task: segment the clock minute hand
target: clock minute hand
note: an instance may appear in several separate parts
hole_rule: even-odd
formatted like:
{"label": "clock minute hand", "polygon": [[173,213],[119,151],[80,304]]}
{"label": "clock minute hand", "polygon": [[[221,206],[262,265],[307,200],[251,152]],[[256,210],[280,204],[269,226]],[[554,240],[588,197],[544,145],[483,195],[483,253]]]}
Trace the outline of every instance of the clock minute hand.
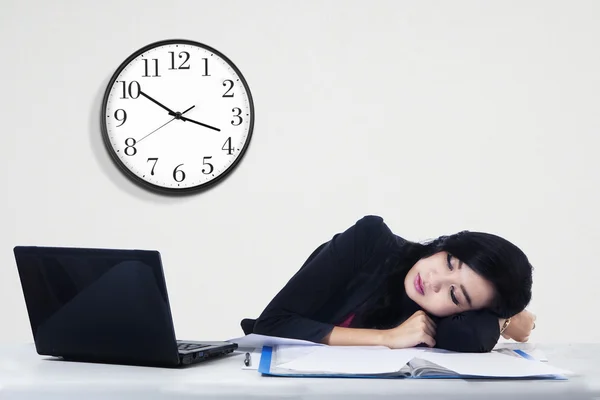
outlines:
{"label": "clock minute hand", "polygon": [[199,125],[216,131],[220,131],[220,129],[203,123],[190,119],[186,117],[180,116],[182,117],[178,118],[185,122],[189,122],[188,121]]}
{"label": "clock minute hand", "polygon": [[148,95],[142,91],[140,89],[140,94],[164,109],[171,115],[175,114],[174,113],[173,111],[162,104]]}

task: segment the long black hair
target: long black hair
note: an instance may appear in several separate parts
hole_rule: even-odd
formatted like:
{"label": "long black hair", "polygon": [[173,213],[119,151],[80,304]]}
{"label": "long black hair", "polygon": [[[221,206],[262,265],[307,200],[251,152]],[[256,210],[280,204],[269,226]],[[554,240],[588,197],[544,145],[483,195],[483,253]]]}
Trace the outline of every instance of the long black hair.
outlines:
{"label": "long black hair", "polygon": [[385,281],[383,289],[378,296],[365,305],[365,311],[361,319],[363,325],[381,328],[391,328],[410,316],[402,308],[402,301],[406,294],[404,288],[404,280],[411,267],[420,259],[445,251],[469,266],[474,272],[492,283],[495,289],[495,297],[488,309],[500,318],[512,317],[522,311],[531,301],[532,277],[533,268],[524,252],[508,240],[493,234],[480,232],[473,232],[465,230],[452,235],[441,236],[427,243],[413,242],[401,239],[402,251],[395,255],[394,266]]}

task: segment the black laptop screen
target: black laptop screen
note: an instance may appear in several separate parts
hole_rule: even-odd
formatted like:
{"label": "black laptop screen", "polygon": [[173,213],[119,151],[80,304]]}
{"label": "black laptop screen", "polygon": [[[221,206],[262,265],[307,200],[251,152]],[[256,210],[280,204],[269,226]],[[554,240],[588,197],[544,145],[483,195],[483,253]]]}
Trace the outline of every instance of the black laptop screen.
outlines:
{"label": "black laptop screen", "polygon": [[43,336],[64,336],[67,331],[74,335],[86,331],[105,335],[112,335],[111,327],[119,327],[120,333],[126,328],[136,334],[137,329],[165,330],[162,335],[169,335],[172,325],[167,293],[159,253],[154,251],[36,247],[16,247],[14,251],[22,287],[34,337],[42,330]]}

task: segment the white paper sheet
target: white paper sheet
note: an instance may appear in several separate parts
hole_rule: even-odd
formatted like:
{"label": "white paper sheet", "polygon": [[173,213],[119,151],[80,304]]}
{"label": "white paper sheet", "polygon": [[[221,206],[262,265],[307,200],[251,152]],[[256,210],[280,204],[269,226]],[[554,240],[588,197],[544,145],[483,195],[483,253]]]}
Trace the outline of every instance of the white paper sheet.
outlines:
{"label": "white paper sheet", "polygon": [[262,348],[264,346],[293,345],[312,346],[323,346],[325,345],[302,340],[283,338],[252,334],[241,337],[228,340],[228,342],[237,343],[239,348],[243,349],[247,348],[252,349]]}
{"label": "white paper sheet", "polygon": [[430,361],[455,372],[461,375],[468,375],[486,377],[527,377],[549,375],[561,375],[565,376],[574,374],[570,371],[554,367],[546,363],[506,355],[499,353],[450,353],[423,351],[418,357]]}
{"label": "white paper sheet", "polygon": [[[416,349],[403,349],[391,350],[385,347],[331,346],[314,348],[307,354],[298,357],[290,361],[280,364],[276,367],[306,373],[314,373],[318,372],[336,374],[381,374],[397,372],[409,361],[423,351]],[[277,359],[286,357],[286,348],[277,348]]]}

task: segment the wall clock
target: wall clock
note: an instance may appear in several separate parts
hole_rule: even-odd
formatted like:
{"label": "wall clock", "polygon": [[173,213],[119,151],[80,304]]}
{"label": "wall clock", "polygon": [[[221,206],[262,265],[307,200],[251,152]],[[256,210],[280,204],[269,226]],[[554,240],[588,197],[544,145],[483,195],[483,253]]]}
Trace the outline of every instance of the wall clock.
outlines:
{"label": "wall clock", "polygon": [[102,102],[101,125],[104,144],[118,167],[133,181],[149,189],[164,193],[186,193],[195,192],[213,185],[232,172],[247,150],[252,136],[254,123],[254,105],[249,86],[239,69],[225,55],[213,48],[191,40],[175,39],[152,43],[131,54],[118,68],[110,79]]}

